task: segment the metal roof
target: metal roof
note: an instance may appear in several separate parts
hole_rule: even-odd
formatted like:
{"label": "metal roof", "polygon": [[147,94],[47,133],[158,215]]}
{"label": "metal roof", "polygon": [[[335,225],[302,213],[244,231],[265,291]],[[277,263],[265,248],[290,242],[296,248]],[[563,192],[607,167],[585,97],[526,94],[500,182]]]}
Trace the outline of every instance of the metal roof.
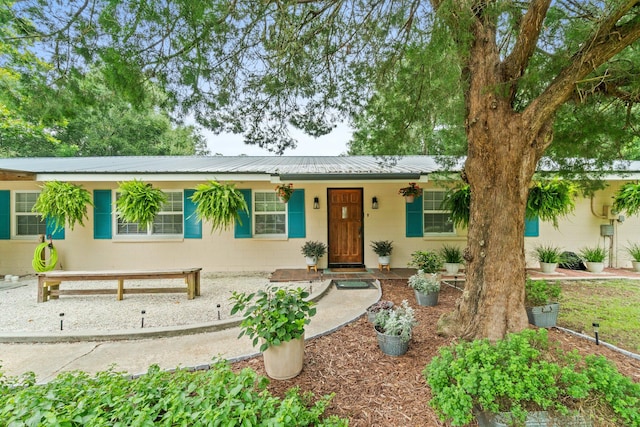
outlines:
{"label": "metal roof", "polygon": [[66,157],[44,158],[8,158],[0,159],[0,170],[24,172],[38,174],[208,174],[216,173],[223,174],[264,174],[281,176],[320,177],[329,177],[360,176],[360,178],[414,176],[426,175],[439,169],[434,157],[424,156],[409,156],[385,158],[370,156],[230,156],[124,156],[120,157]]}

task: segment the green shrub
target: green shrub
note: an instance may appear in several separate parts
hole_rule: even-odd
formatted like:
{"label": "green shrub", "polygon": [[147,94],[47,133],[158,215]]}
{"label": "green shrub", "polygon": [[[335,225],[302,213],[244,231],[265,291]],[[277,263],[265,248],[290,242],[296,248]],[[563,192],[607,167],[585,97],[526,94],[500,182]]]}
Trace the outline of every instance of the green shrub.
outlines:
{"label": "green shrub", "polygon": [[308,300],[309,293],[301,288],[281,288],[273,286],[265,290],[261,290],[255,293],[245,293],[233,292],[230,299],[234,304],[231,310],[232,315],[243,310],[243,319],[240,325],[241,331],[239,338],[246,334],[252,340],[254,347],[262,340],[260,351],[264,351],[272,345],[278,345],[282,342],[287,342],[302,336],[306,325],[310,324],[310,318],[316,314],[315,302]]}
{"label": "green shrub", "polygon": [[443,266],[443,261],[441,257],[436,252],[430,251],[416,251],[411,254],[411,261],[409,262],[409,266],[412,266],[427,273],[435,273],[439,271]]}
{"label": "green shrub", "polygon": [[511,412],[515,420],[523,422],[528,411],[545,410],[565,415],[577,410],[592,418],[613,417],[615,422],[630,426],[640,425],[640,385],[619,373],[613,365],[603,357],[589,356],[583,358],[575,352],[565,353],[548,343],[547,329],[538,329],[509,335],[493,344],[487,340],[464,342],[440,349],[440,353],[427,365],[423,373],[434,395],[430,403],[442,420],[448,420],[455,426],[471,423],[475,410],[495,413]]}
{"label": "green shrub", "polygon": [[218,361],[209,371],[191,372],[181,369],[171,373],[162,370],[157,366],[150,367],[147,373],[133,380],[111,370],[99,373],[94,378],[83,372],[74,372],[62,374],[48,384],[36,385],[32,373],[20,379],[0,377],[0,424],[10,426],[36,425],[57,426],[149,426],[154,425],[177,426],[243,426],[247,425],[346,426],[348,421],[334,417],[322,418],[332,395],[327,395],[314,402],[312,393],[302,393],[296,388],[289,390],[283,399],[272,396],[266,388],[268,379],[247,368],[238,373],[234,373],[227,362]]}
{"label": "green shrub", "polygon": [[637,262],[640,261],[640,244],[636,243],[633,243],[626,247],[626,249],[629,254],[633,259],[633,260]]}
{"label": "green shrub", "polygon": [[393,247],[393,241],[384,240],[382,241],[372,241],[371,246],[375,254],[382,257],[391,255]]}
{"label": "green shrub", "polygon": [[434,293],[440,291],[440,281],[437,273],[425,273],[420,269],[416,274],[409,277],[408,282],[408,286],[413,289],[421,293],[428,294]]}
{"label": "green shrub", "polygon": [[556,283],[551,283],[545,280],[534,280],[527,278],[525,285],[525,306],[530,307],[543,306],[558,299],[561,292],[561,287]]}

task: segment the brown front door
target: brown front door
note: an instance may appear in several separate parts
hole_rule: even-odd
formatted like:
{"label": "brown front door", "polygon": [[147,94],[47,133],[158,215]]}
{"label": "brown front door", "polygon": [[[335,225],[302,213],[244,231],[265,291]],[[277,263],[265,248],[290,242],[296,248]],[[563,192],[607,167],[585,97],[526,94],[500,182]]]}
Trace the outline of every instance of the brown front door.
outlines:
{"label": "brown front door", "polygon": [[329,213],[328,223],[329,235],[328,239],[329,245],[329,266],[346,265],[356,265],[360,266],[364,265],[363,250],[363,219],[362,188],[358,189],[328,189]]}

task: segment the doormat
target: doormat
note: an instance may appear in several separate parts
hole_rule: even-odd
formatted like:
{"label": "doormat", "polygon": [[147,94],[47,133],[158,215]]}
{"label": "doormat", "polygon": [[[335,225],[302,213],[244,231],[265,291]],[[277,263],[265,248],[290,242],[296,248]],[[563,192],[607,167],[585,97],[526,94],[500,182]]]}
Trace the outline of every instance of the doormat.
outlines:
{"label": "doormat", "polygon": [[333,282],[337,289],[366,289],[375,288],[372,282],[368,281],[360,280],[334,280]]}

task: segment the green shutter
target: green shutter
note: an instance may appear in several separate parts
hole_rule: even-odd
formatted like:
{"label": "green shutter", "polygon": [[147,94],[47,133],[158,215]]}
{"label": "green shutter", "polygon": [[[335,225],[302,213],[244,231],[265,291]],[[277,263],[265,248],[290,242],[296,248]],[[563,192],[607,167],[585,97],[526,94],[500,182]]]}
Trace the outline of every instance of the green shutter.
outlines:
{"label": "green shutter", "polygon": [[304,189],[296,189],[292,194],[288,202],[288,238],[306,238],[305,210],[305,193]]}
{"label": "green shutter", "polygon": [[112,239],[112,221],[111,190],[94,190],[93,199],[94,197],[94,239]]}
{"label": "green shutter", "polygon": [[240,221],[236,220],[234,228],[234,238],[252,238],[252,213],[252,194],[250,189],[239,189],[243,196],[247,204],[248,209],[248,213],[244,212],[239,212]]}
{"label": "green shutter", "polygon": [[11,225],[11,217],[10,194],[10,190],[0,190],[0,239],[5,240],[10,239],[11,231],[10,233]]}
{"label": "green shutter", "polygon": [[414,203],[405,203],[406,207],[406,237],[423,237],[423,197],[419,196],[414,198]]}
{"label": "green shutter", "polygon": [[66,228],[62,227],[56,230],[55,227],[55,221],[50,218],[46,218],[46,237],[51,238],[55,240],[65,240],[65,229]]}
{"label": "green shutter", "polygon": [[532,219],[525,219],[525,225],[524,236],[527,237],[538,237],[539,235],[539,219],[536,215],[536,217]]}
{"label": "green shutter", "polygon": [[191,189],[184,189],[184,199],[183,203],[184,211],[184,238],[195,239],[202,239],[202,221],[199,220],[196,214],[196,204],[191,200],[191,196],[194,194],[195,190]]}

